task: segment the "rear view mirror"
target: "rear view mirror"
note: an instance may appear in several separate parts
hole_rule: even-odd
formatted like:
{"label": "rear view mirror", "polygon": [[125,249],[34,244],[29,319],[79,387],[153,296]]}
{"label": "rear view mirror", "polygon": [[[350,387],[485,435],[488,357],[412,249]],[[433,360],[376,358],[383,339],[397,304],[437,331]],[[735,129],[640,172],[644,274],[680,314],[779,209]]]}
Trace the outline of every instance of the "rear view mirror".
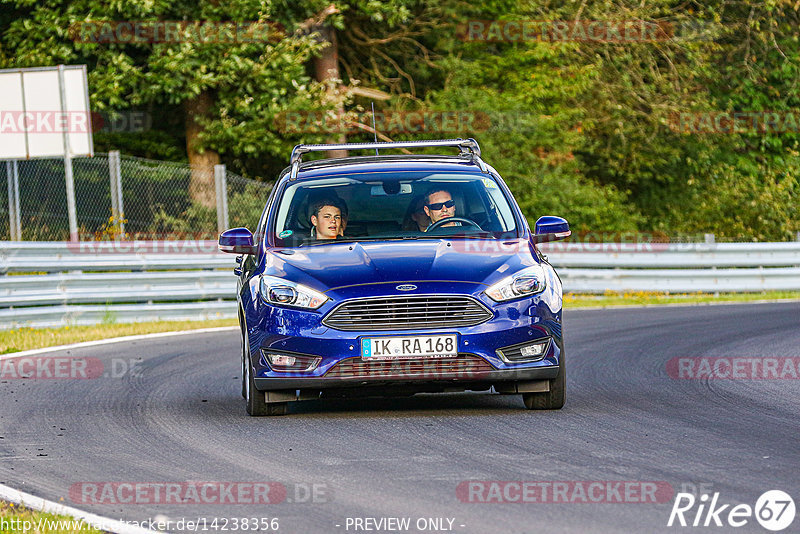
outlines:
{"label": "rear view mirror", "polygon": [[395,184],[399,185],[399,188],[394,188],[385,184],[383,185],[373,185],[370,190],[371,196],[382,196],[404,194],[412,194],[412,188],[411,184],[398,184],[395,182],[387,182],[387,184]]}
{"label": "rear view mirror", "polygon": [[565,239],[571,235],[568,222],[564,218],[553,216],[542,216],[537,221],[535,225],[535,233],[533,237],[534,243],[540,243]]}
{"label": "rear view mirror", "polygon": [[241,254],[256,254],[257,248],[253,242],[253,234],[246,228],[234,228],[224,231],[220,236],[218,246],[220,251],[228,253]]}

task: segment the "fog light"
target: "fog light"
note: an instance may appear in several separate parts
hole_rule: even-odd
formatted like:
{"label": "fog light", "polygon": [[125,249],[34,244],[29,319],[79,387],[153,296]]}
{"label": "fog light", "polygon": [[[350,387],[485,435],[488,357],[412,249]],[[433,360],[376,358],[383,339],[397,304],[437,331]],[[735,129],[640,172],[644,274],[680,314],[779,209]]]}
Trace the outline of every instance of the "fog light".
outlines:
{"label": "fog light", "polygon": [[533,345],[523,346],[520,350],[522,356],[529,357],[533,357],[542,355],[546,346],[546,343],[538,343]]}
{"label": "fog light", "polygon": [[496,351],[502,360],[508,363],[514,363],[531,362],[540,360],[546,355],[550,342],[550,337],[547,338],[521,344],[514,345],[500,349]]}
{"label": "fog light", "polygon": [[322,361],[322,357],[299,355],[292,355],[276,353],[263,349],[261,349],[271,369],[275,371],[284,371],[307,372],[314,370]]}
{"label": "fog light", "polygon": [[269,360],[271,365],[285,367],[290,367],[295,366],[296,358],[292,356],[280,355],[275,355],[269,354]]}

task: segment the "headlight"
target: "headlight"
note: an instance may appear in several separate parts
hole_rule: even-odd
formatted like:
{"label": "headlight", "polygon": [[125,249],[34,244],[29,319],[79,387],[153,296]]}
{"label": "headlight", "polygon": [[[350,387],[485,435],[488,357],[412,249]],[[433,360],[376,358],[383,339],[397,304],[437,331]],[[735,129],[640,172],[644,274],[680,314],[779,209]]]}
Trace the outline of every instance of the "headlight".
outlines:
{"label": "headlight", "polygon": [[496,302],[501,302],[532,295],[543,292],[546,286],[544,269],[539,265],[535,265],[524,269],[504,279],[488,288],[485,293]]}
{"label": "headlight", "polygon": [[275,277],[262,275],[260,279],[260,294],[262,299],[266,302],[271,304],[288,306],[311,309],[317,309],[328,300],[328,297],[321,293],[306,286]]}

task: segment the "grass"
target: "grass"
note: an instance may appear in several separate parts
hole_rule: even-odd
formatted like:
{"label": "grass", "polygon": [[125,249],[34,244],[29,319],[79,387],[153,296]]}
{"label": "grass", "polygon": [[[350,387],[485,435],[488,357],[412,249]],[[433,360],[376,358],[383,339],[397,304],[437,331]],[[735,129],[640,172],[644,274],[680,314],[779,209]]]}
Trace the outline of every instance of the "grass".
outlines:
{"label": "grass", "polygon": [[56,328],[35,329],[31,327],[0,331],[0,354],[4,354],[47,347],[116,337],[182,330],[186,330],[237,325],[237,319],[222,319],[205,321],[163,321],[119,324],[103,324],[88,326],[67,326]]}
{"label": "grass", "polygon": [[756,293],[720,293],[716,294],[706,293],[672,294],[668,293],[639,291],[622,293],[608,292],[602,295],[574,294],[565,294],[563,298],[564,308],[603,307],[634,305],[691,304],[703,304],[749,302],[763,300],[777,301],[786,300],[800,300],[800,292],[790,291],[775,291]]}
{"label": "grass", "polygon": [[0,533],[48,534],[70,534],[78,532],[84,534],[100,534],[104,531],[91,528],[86,523],[68,516],[61,516],[35,511],[25,507],[11,503],[0,501]]}

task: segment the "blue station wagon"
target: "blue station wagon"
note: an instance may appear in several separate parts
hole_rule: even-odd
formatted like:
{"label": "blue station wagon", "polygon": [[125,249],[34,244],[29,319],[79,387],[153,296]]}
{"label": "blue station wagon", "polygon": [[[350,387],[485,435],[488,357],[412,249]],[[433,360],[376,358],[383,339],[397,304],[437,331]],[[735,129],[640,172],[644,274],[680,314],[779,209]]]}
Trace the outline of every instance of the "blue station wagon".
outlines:
{"label": "blue station wagon", "polygon": [[[565,401],[565,364],[562,331],[562,289],[560,279],[536,245],[570,236],[569,224],[560,217],[541,216],[532,232],[502,177],[481,159],[479,144],[472,139],[330,145],[298,145],[272,191],[254,234],[244,228],[227,229],[219,238],[220,250],[238,255],[238,313],[241,330],[242,391],[248,415],[286,415],[289,402],[330,397],[411,395],[423,392],[490,391],[502,394],[520,394],[527,409],[560,409]],[[334,150],[375,151],[374,155],[303,161],[305,153]],[[386,150],[432,148],[453,150],[453,155],[387,155]]]}

